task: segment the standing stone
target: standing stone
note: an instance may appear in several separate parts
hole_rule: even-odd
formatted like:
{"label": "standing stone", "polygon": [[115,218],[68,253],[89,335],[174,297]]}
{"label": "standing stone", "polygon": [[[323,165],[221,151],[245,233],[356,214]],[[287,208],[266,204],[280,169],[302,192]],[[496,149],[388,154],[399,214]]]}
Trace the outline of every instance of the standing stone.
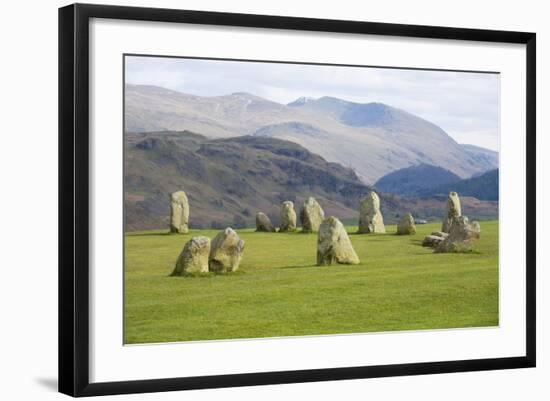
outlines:
{"label": "standing stone", "polygon": [[235,271],[238,269],[244,249],[244,241],[240,239],[237,233],[233,229],[229,227],[218,233],[212,241],[209,258],[209,270],[215,272],[230,272]]}
{"label": "standing stone", "polygon": [[313,197],[309,197],[303,204],[302,208],[300,212],[300,218],[302,225],[302,232],[317,232],[324,218],[324,212],[318,202]]}
{"label": "standing stone", "polygon": [[397,234],[400,235],[412,235],[416,234],[416,228],[414,219],[411,213],[406,213],[400,221],[397,227]]}
{"label": "standing stone", "polygon": [[359,264],[360,260],[353,248],[350,240],[344,226],[336,217],[330,216],[322,222],[319,228],[317,246],[317,265],[331,265],[332,263],[347,264]]}
{"label": "standing stone", "polygon": [[294,205],[292,201],[286,201],[282,203],[281,210],[281,222],[279,232],[285,232],[292,231],[296,230],[296,213],[294,209]]}
{"label": "standing stone", "polygon": [[372,190],[366,197],[362,199],[360,206],[359,228],[357,233],[385,233],[385,228],[382,214],[380,210],[380,200],[377,194]]}
{"label": "standing stone", "polygon": [[455,217],[451,225],[449,235],[438,245],[435,250],[436,253],[451,253],[468,252],[472,250],[473,242],[480,238],[480,224],[476,221],[470,222],[466,216],[458,216],[460,217]]}
{"label": "standing stone", "polygon": [[274,226],[272,224],[268,216],[262,212],[258,212],[256,215],[256,231],[263,232],[275,232],[276,230]]}
{"label": "standing stone", "polygon": [[442,228],[441,232],[450,233],[450,230],[453,220],[461,215],[461,208],[459,196],[456,192],[450,192],[448,198],[446,206],[445,214],[443,220]]}
{"label": "standing stone", "polygon": [[188,199],[184,191],[178,191],[171,194],[170,199],[171,212],[170,217],[170,233],[188,233],[189,207]]}
{"label": "standing stone", "polygon": [[194,237],[185,244],[182,251],[179,256],[174,270],[171,276],[181,276],[187,273],[204,273],[208,272],[208,261],[210,250],[210,238],[203,236],[197,236],[199,237]]}

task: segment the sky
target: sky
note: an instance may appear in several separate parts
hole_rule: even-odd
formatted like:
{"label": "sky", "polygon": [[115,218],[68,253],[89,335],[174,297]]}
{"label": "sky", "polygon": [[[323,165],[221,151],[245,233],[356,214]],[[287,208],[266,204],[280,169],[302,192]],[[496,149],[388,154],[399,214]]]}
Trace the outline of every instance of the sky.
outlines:
{"label": "sky", "polygon": [[497,150],[499,145],[499,74],[481,73],[357,67],[327,66],[256,62],[186,59],[182,58],[146,57],[126,56],[125,83],[158,86],[190,94],[204,96],[217,96],[240,92],[247,92],[279,103],[286,104],[302,96],[317,98],[324,96],[331,96],[360,103],[379,102],[405,110],[437,124],[459,143],[471,144]]}

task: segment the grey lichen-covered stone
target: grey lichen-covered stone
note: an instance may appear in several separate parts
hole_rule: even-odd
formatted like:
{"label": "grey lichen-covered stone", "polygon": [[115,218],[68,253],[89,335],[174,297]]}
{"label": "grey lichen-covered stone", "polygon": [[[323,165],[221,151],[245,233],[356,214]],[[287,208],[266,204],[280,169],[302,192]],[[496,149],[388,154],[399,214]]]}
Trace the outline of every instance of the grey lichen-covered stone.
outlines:
{"label": "grey lichen-covered stone", "polygon": [[244,241],[240,239],[237,233],[233,229],[229,227],[218,233],[211,243],[211,246],[209,258],[209,270],[215,272],[230,272],[235,271],[238,269],[244,249]]}
{"label": "grey lichen-covered stone", "polygon": [[170,194],[170,233],[188,233],[189,210],[189,206],[188,199],[184,191],[178,191]]}
{"label": "grey lichen-covered stone", "polygon": [[210,250],[210,238],[203,236],[197,236],[199,237],[194,237],[185,244],[182,251],[179,256],[171,276],[180,276],[191,273],[206,273],[209,269],[208,261]]}
{"label": "grey lichen-covered stone", "polygon": [[280,225],[279,232],[287,232],[296,230],[296,217],[297,219],[296,213],[294,209],[294,205],[292,201],[284,201],[281,206],[281,221]]}
{"label": "grey lichen-covered stone", "polygon": [[259,211],[256,215],[256,231],[263,232],[275,232],[276,230],[274,226],[272,225],[271,221],[267,215]]}
{"label": "grey lichen-covered stone", "polygon": [[425,246],[434,248],[442,242],[449,234],[441,231],[434,231],[429,235],[424,238],[422,245]]}
{"label": "grey lichen-covered stone", "polygon": [[431,231],[431,235],[445,238],[449,235],[448,233],[440,231],[433,231],[432,233]]}
{"label": "grey lichen-covered stone", "polygon": [[332,263],[347,264],[358,264],[360,261],[352,246],[351,242],[343,224],[335,217],[330,216],[322,222],[319,228],[317,246],[317,265],[331,265]]}
{"label": "grey lichen-covered stone", "polygon": [[300,218],[302,225],[302,232],[317,232],[319,229],[319,227],[324,219],[324,212],[318,202],[313,197],[309,197],[303,204],[302,208],[300,212]]}
{"label": "grey lichen-covered stone", "polygon": [[445,239],[444,237],[435,235],[429,235],[424,238],[424,239],[422,243],[422,246],[435,248],[438,245]]}
{"label": "grey lichen-covered stone", "polygon": [[412,235],[416,234],[416,228],[414,219],[412,215],[413,214],[408,213],[403,216],[403,217],[398,224],[397,229],[397,234],[400,235]]}
{"label": "grey lichen-covered stone", "polygon": [[380,210],[380,200],[378,195],[372,190],[366,197],[361,200],[358,233],[385,233],[385,228],[382,214]]}
{"label": "grey lichen-covered stone", "polygon": [[448,196],[445,213],[443,220],[441,232],[442,231],[446,233],[450,233],[451,226],[455,218],[461,216],[461,206],[459,197],[456,192],[450,192]]}
{"label": "grey lichen-covered stone", "polygon": [[443,241],[439,243],[435,249],[435,253],[452,253],[467,252],[471,251],[475,240],[479,239],[480,235],[480,224],[476,221],[470,222],[466,216],[460,216],[454,218],[451,225],[449,234]]}

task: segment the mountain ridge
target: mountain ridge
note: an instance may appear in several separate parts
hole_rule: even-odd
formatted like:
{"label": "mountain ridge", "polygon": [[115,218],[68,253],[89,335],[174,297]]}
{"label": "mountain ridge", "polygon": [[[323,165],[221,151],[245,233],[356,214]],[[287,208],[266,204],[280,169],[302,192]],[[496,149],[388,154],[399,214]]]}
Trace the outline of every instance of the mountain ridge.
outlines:
{"label": "mountain ridge", "polygon": [[271,101],[249,93],[237,92],[229,95],[206,97],[192,95],[157,87],[126,84],[125,89],[125,129],[129,132],[178,131],[186,130],[200,133],[210,138],[226,138],[246,135],[269,136],[297,143],[329,161],[352,167],[364,183],[371,184],[391,171],[423,163],[436,165],[451,171],[463,178],[486,171],[491,163],[491,159],[463,148],[439,127],[428,121],[405,111],[380,103],[356,103],[328,96],[312,99],[291,102],[292,106]]}

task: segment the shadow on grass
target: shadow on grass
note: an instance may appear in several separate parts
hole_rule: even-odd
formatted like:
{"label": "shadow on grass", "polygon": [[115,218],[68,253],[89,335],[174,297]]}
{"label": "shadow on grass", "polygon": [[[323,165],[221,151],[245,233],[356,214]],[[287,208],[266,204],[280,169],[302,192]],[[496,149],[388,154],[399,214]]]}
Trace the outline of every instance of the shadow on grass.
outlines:
{"label": "shadow on grass", "polygon": [[240,276],[246,274],[246,271],[242,270],[238,270],[233,272],[216,272],[194,273],[185,273],[177,275],[172,273],[164,277],[175,278],[184,278],[188,279],[193,278],[199,279],[203,278],[225,277],[236,276]]}
{"label": "shadow on grass", "polygon": [[275,270],[282,269],[280,270],[287,269],[296,269],[312,267],[321,267],[323,266],[318,266],[315,264],[310,264],[306,265],[302,265],[284,266],[274,267],[268,270]]}

